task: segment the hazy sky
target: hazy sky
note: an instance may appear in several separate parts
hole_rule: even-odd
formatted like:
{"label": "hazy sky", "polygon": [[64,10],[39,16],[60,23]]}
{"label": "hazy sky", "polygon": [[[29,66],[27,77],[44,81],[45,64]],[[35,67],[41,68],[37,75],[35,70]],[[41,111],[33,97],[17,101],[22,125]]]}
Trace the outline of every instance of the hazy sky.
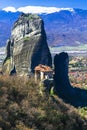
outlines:
{"label": "hazy sky", "polygon": [[76,8],[87,9],[87,0],[0,0],[0,9],[4,8],[8,6],[14,6],[16,8],[23,7],[21,6],[26,6],[30,5],[31,6],[48,6],[53,7],[51,6],[56,7],[60,7],[58,8],[63,7],[63,8],[67,7],[65,8],[69,7]]}

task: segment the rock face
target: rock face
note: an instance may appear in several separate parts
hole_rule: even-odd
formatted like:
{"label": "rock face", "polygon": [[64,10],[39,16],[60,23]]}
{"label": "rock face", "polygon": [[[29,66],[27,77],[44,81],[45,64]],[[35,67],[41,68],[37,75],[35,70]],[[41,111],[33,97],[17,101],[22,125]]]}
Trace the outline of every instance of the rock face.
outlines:
{"label": "rock face", "polygon": [[59,87],[64,86],[62,87],[66,87],[70,86],[70,84],[68,76],[68,68],[69,58],[67,53],[63,52],[58,55],[57,53],[54,58],[55,74],[55,80],[57,85],[59,85]]}
{"label": "rock face", "polygon": [[6,56],[3,63],[2,70],[4,73],[12,75],[10,74],[15,73],[16,73],[15,67],[13,59],[13,53],[14,41],[10,39],[8,41],[7,39],[6,52]]}
{"label": "rock face", "polygon": [[54,78],[55,84],[55,88],[56,92],[58,92],[61,96],[62,97],[66,97],[64,98],[68,97],[72,97],[70,96],[74,94],[74,91],[70,84],[69,78],[68,75],[68,70],[69,58],[67,53],[63,52],[59,54],[56,54],[54,58],[55,73]]}
{"label": "rock face", "polygon": [[68,103],[73,105],[77,107],[81,106],[84,107],[82,106],[87,106],[87,90],[82,89],[71,86],[68,75],[68,64],[69,58],[67,53],[63,52],[59,54],[56,54],[54,59],[55,73],[54,78],[55,86],[55,90],[59,97],[60,96],[64,101],[68,102]]}
{"label": "rock face", "polygon": [[[32,14],[22,14],[17,21],[16,21],[12,30],[11,37],[11,39],[14,39],[14,44],[13,55],[13,59],[16,69],[17,73],[23,75],[25,75],[29,73],[30,72],[34,72],[34,69],[37,65],[42,64],[50,66],[52,65],[52,60],[50,52],[47,44],[45,31],[44,29],[44,25],[43,21],[39,16]],[[11,50],[7,51],[10,52],[10,51]],[[10,57],[10,54],[9,55]]]}

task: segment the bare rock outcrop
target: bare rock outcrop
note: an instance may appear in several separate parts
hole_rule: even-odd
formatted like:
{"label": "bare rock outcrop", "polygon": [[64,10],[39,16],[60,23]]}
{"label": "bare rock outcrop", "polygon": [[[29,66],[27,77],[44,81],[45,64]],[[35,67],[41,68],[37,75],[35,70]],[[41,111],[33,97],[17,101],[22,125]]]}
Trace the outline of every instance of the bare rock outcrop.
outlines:
{"label": "bare rock outcrop", "polygon": [[17,21],[16,21],[12,30],[12,39],[14,39],[14,49],[13,53],[14,61],[17,73],[20,74],[28,74],[30,72],[34,72],[34,68],[39,64],[42,64],[51,66],[52,64],[52,60],[50,52],[47,44],[46,37],[46,33],[45,33],[43,20],[37,15],[33,14],[22,14]]}
{"label": "bare rock outcrop", "polygon": [[63,52],[59,54],[56,54],[54,58],[55,73],[54,77],[55,83],[55,87],[56,91],[61,93],[61,95],[66,95],[66,96],[70,94],[71,92],[71,87],[68,75],[68,70],[69,58],[67,53]]}
{"label": "bare rock outcrop", "polygon": [[[46,33],[45,33],[43,20],[37,15],[33,14],[22,14],[19,18],[15,23],[12,30],[11,34],[11,38],[10,39],[13,39],[13,42],[10,40],[7,42],[7,46],[6,48],[7,52],[6,57],[4,61],[5,71],[6,71],[7,68],[9,68],[9,73],[12,72],[9,66],[12,68],[10,65],[7,65],[8,61],[9,58],[9,64],[11,64],[11,60],[13,64],[14,63],[16,70],[17,74],[22,75],[27,75],[32,72],[34,72],[34,68],[40,64],[51,66],[52,64],[52,60],[51,56],[47,43]],[[13,67],[14,69],[14,66]]]}
{"label": "bare rock outcrop", "polygon": [[71,86],[69,79],[68,73],[69,57],[67,53],[63,52],[59,54],[56,54],[54,58],[55,73],[54,77],[55,87],[55,91],[58,95],[59,96],[66,102],[67,102],[77,107],[78,107],[81,106],[79,107],[85,106],[83,107],[87,106],[87,90],[82,89]]}

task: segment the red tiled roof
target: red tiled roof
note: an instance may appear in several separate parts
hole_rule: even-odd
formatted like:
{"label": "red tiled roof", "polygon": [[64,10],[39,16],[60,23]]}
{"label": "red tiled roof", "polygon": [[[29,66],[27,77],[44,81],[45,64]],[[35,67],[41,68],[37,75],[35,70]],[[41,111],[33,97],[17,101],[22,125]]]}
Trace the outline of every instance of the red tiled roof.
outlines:
{"label": "red tiled roof", "polygon": [[39,64],[40,65],[36,66],[34,70],[36,71],[49,72],[53,71],[51,68],[51,67],[45,65]]}

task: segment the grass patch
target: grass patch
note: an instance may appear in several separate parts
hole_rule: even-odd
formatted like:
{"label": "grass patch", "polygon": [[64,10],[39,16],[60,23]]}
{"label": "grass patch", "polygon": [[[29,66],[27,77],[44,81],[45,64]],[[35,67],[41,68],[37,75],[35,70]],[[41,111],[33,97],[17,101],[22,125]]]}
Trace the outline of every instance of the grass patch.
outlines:
{"label": "grass patch", "polygon": [[23,40],[25,42],[29,41],[29,37],[24,37]]}

